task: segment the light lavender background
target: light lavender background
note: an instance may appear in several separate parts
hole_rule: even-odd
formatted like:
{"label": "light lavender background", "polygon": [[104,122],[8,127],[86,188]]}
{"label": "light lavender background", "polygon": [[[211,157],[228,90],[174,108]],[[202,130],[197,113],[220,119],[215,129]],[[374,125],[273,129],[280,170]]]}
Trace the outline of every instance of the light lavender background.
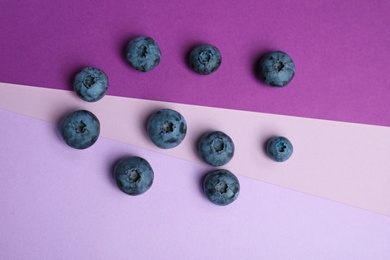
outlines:
{"label": "light lavender background", "polygon": [[[7,123],[0,128],[1,144],[0,155],[1,189],[0,204],[0,259],[7,259],[371,259],[387,259],[390,254],[390,218],[388,217],[239,176],[241,184],[241,193],[237,201],[227,207],[219,207],[212,204],[203,196],[201,189],[201,179],[210,168],[102,138],[92,148],[82,151],[71,149],[61,140],[55,125],[0,109],[0,121]],[[148,193],[135,197],[127,196],[117,189],[111,177],[112,168],[117,160],[128,155],[142,156],[150,162],[155,171],[155,181]]]}

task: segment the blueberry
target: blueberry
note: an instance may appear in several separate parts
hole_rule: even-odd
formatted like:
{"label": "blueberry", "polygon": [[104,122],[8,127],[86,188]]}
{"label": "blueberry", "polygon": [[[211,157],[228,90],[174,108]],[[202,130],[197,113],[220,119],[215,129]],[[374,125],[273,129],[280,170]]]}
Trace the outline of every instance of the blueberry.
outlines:
{"label": "blueberry", "polygon": [[215,132],[210,132],[203,135],[200,140],[198,144],[198,153],[207,164],[218,167],[227,164],[232,158],[234,154],[234,144],[232,140],[229,136],[224,133],[220,131],[213,131]]}
{"label": "blueberry", "polygon": [[283,87],[290,83],[290,82],[294,76],[295,72],[295,66],[290,56],[283,52],[279,51],[275,51],[267,54],[263,56],[261,60],[259,65],[258,70],[259,77],[263,80],[265,84],[276,87]]}
{"label": "blueberry", "polygon": [[155,68],[159,63],[161,59],[161,52],[159,47],[155,41],[151,37],[140,36],[133,39],[127,44],[126,51],[126,56],[128,61],[133,68],[139,71],[146,72],[151,70]]}
{"label": "blueberry", "polygon": [[119,189],[125,193],[129,195],[139,195],[147,191],[151,186],[153,182],[154,178],[154,174],[153,170],[148,162],[144,159],[140,157],[135,156],[122,159],[116,165],[114,169],[114,178],[116,182]]}
{"label": "blueberry", "polygon": [[186,122],[184,118],[181,114],[176,111],[169,109],[163,109],[154,113],[149,119],[147,126],[147,132],[150,138],[155,145],[159,147],[164,149],[173,148],[179,145],[184,139],[186,135],[187,130],[187,126]]}
{"label": "blueberry", "polygon": [[62,120],[60,124],[60,128],[61,134],[65,142],[71,147],[78,149],[83,149],[87,148],[91,146],[95,143],[99,136],[100,132],[100,123],[97,117],[92,113],[88,111],[84,110],[79,110],[69,114]]}
{"label": "blueberry", "polygon": [[269,157],[271,159],[277,162],[283,162],[289,159],[293,152],[293,147],[291,143],[287,138],[283,137],[274,137],[270,139],[269,139],[267,143],[266,150]]}
{"label": "blueberry", "polygon": [[206,75],[210,74],[216,71],[220,67],[222,60],[221,54],[219,50],[215,46],[208,44],[201,44],[192,49],[189,58],[189,62],[194,71],[199,74]]}
{"label": "blueberry", "polygon": [[208,199],[213,203],[217,205],[224,206],[229,204],[236,200],[239,194],[240,189],[240,185],[238,180],[236,176],[232,173],[227,170],[222,169],[218,169],[207,174],[204,180],[203,185],[203,190]]}
{"label": "blueberry", "polygon": [[74,90],[79,97],[84,100],[90,102],[94,102],[101,99],[106,93],[108,86],[108,79],[105,73],[99,69],[90,67],[86,67],[77,74],[74,79],[73,86]]}

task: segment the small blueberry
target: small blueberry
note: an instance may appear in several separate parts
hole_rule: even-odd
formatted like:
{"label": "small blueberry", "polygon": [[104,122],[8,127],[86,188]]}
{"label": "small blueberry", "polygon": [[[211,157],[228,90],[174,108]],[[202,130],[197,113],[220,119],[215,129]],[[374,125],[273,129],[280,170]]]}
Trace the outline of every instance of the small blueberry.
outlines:
{"label": "small blueberry", "polygon": [[224,133],[220,131],[212,131],[214,132],[209,132],[203,135],[199,141],[198,146],[198,152],[202,159],[208,164],[216,167],[221,166],[226,164],[233,158],[234,154],[234,144],[232,140],[229,136]]}
{"label": "small blueberry", "polygon": [[84,110],[79,110],[69,114],[62,120],[60,124],[60,128],[61,134],[65,142],[71,147],[78,149],[85,149],[93,145],[97,140],[99,136],[100,132],[100,123],[96,116],[92,113],[88,111]]}
{"label": "small blueberry", "polygon": [[265,84],[276,87],[283,87],[290,83],[290,82],[294,76],[295,72],[295,67],[294,63],[290,57],[290,56],[283,52],[279,51],[268,53],[262,57],[259,65],[258,70],[259,77],[263,80]]}
{"label": "small blueberry", "polygon": [[287,138],[283,137],[274,137],[270,139],[269,139],[267,143],[266,150],[269,157],[271,159],[277,162],[283,162],[289,159],[291,156],[293,152],[293,146],[289,140]]}
{"label": "small blueberry", "polygon": [[222,57],[220,52],[215,46],[208,44],[201,44],[192,49],[189,58],[189,62],[194,71],[202,75],[207,75],[212,73],[216,71],[220,66],[222,61]]}
{"label": "small blueberry", "polygon": [[169,109],[163,109],[156,112],[149,118],[147,126],[147,132],[150,138],[154,144],[160,148],[166,149],[173,148],[179,145],[184,139],[186,135],[187,130],[187,126],[186,122],[184,118],[181,114],[176,111]]}
{"label": "small blueberry", "polygon": [[75,77],[73,82],[73,86],[74,90],[79,97],[84,100],[88,102],[94,102],[100,100],[106,93],[108,86],[108,79],[105,73],[99,69],[90,67],[86,67],[78,73]]}
{"label": "small blueberry", "polygon": [[222,169],[218,169],[207,174],[204,180],[203,185],[203,190],[208,199],[213,203],[220,206],[224,206],[229,204],[236,200],[239,196],[240,186],[239,182],[237,178],[234,174],[227,170]]}
{"label": "small blueberry", "polygon": [[139,195],[145,192],[152,186],[154,178],[154,173],[149,163],[144,159],[140,157],[135,156],[122,159],[116,165],[114,169],[114,178],[116,182],[119,189],[125,193],[129,195]]}
{"label": "small blueberry", "polygon": [[159,47],[155,41],[151,37],[140,36],[133,39],[127,44],[126,51],[126,56],[129,63],[133,68],[139,71],[146,72],[152,70],[160,63],[161,57],[161,52]]}

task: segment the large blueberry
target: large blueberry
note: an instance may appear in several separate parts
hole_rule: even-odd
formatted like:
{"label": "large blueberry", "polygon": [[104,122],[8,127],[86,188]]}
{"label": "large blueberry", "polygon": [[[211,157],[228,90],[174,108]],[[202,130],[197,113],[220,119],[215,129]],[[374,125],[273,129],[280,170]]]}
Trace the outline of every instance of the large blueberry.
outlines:
{"label": "large blueberry", "polygon": [[218,167],[226,164],[233,158],[234,154],[234,144],[232,140],[229,136],[224,133],[220,131],[212,131],[214,132],[209,132],[203,135],[199,141],[198,146],[198,152],[201,157],[207,164]]}
{"label": "large blueberry", "polygon": [[128,61],[132,67],[139,71],[146,72],[151,70],[155,68],[159,63],[161,59],[161,52],[159,47],[155,41],[151,37],[140,36],[133,39],[127,44],[126,51],[126,56]]}
{"label": "large blueberry", "polygon": [[186,122],[184,118],[181,114],[176,111],[169,109],[163,109],[156,112],[149,118],[147,126],[147,132],[150,138],[155,145],[159,147],[164,149],[173,148],[179,145],[184,139],[186,135],[187,130],[187,126]]}
{"label": "large blueberry", "polygon": [[270,139],[269,139],[267,143],[266,150],[269,157],[271,159],[277,162],[283,162],[289,159],[291,156],[293,152],[293,146],[292,144],[287,138],[283,137],[274,137]]}
{"label": "large blueberry", "polygon": [[222,57],[220,52],[215,46],[208,44],[201,44],[192,49],[189,58],[189,62],[194,71],[199,74],[206,75],[210,74],[216,71],[220,66],[222,61]]}
{"label": "large blueberry", "polygon": [[153,182],[154,178],[154,174],[153,170],[148,162],[144,159],[140,157],[135,156],[122,159],[116,165],[114,169],[114,178],[120,190],[129,195],[139,195],[147,191],[151,186]]}
{"label": "large blueberry", "polygon": [[99,136],[100,132],[100,123],[97,117],[92,113],[88,111],[84,110],[80,110],[73,112],[64,117],[60,124],[60,128],[61,134],[65,142],[71,147],[78,149],[84,149],[89,147],[93,145],[97,140]]}
{"label": "large blueberry", "polygon": [[79,97],[84,100],[90,102],[94,102],[101,99],[106,93],[108,86],[108,78],[104,72],[96,68],[90,67],[86,67],[78,73],[75,77],[73,82],[73,86],[74,90]]}
{"label": "large blueberry", "polygon": [[208,199],[213,203],[217,205],[224,206],[229,204],[236,200],[239,195],[240,187],[239,182],[237,178],[234,174],[227,170],[222,169],[218,169],[207,174],[204,180],[203,185],[203,190]]}
{"label": "large blueberry", "polygon": [[290,82],[294,76],[295,72],[295,66],[293,61],[290,56],[283,52],[279,51],[271,52],[263,56],[259,64],[258,71],[259,77],[268,85],[276,87],[283,87],[290,83]]}

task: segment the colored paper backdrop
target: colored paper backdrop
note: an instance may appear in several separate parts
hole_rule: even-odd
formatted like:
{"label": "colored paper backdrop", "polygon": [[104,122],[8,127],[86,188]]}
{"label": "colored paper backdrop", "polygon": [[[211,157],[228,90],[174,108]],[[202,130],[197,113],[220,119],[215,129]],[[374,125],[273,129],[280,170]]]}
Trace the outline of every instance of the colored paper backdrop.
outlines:
{"label": "colored paper backdrop", "polygon": [[[163,102],[110,96],[106,96],[100,102],[90,103],[81,100],[74,92],[0,83],[0,108],[16,112],[57,124],[67,113],[79,109],[87,109],[96,114],[101,123],[101,135],[108,138],[189,161],[202,164],[196,150],[197,143],[201,135],[208,131],[220,130],[226,133],[234,140],[235,148],[234,158],[224,167],[237,174],[288,188],[390,216],[390,192],[386,183],[390,183],[390,163],[387,159],[387,151],[390,144],[390,127],[385,127],[266,114]],[[168,108],[180,111],[186,120],[188,128],[186,139],[175,149],[160,149],[152,143],[146,133],[145,123],[151,114],[160,108]],[[289,160],[283,163],[276,163],[267,157],[264,148],[268,139],[274,136],[285,136],[293,142],[294,154]]]}
{"label": "colored paper backdrop", "polygon": [[[75,73],[85,66],[94,66],[106,71],[110,81],[110,95],[276,114],[386,126],[390,126],[389,55],[390,33],[390,2],[385,0],[311,1],[307,0],[247,1],[200,0],[182,1],[128,1],[84,0],[55,1],[43,0],[15,1],[5,0],[0,2],[0,82],[14,83],[53,89],[70,90]],[[202,195],[199,185],[201,176],[210,168],[104,138],[93,149],[80,153],[63,146],[54,124],[0,110],[1,156],[1,218],[0,258],[11,259],[126,259],[131,258],[162,259],[166,258],[205,259],[387,259],[390,254],[388,247],[390,226],[388,217],[240,176],[242,187],[240,200],[228,207],[220,208],[210,204]],[[141,155],[149,159],[159,174],[151,192],[135,199],[120,193],[115,187],[109,175],[113,162],[124,154]],[[270,50],[282,50],[290,54],[297,67],[296,76],[287,88],[276,89],[265,86],[256,78],[256,65],[261,55]],[[157,41],[163,53],[161,64],[151,73],[139,73],[128,66],[123,55],[125,44],[135,35],[149,35]],[[191,71],[187,64],[187,55],[194,45],[206,42],[216,45],[222,51],[223,61],[219,71],[209,76],[200,76]],[[374,160],[357,160],[365,169],[378,167]],[[368,145],[373,126],[360,128]],[[375,155],[376,142],[381,142],[379,152],[386,147],[381,138],[374,138],[372,148]],[[360,150],[358,135],[351,135],[349,141],[356,139],[353,148]],[[337,163],[329,160],[329,170],[344,161],[342,156]],[[374,190],[371,181],[362,190]],[[378,192],[387,193],[385,181]],[[11,101],[21,105],[21,99],[15,98]],[[337,187],[349,187],[339,182]],[[384,171],[381,176],[388,177]]]}
{"label": "colored paper backdrop", "polygon": [[[86,66],[96,66],[108,74],[110,82],[109,94],[113,95],[254,111],[315,118],[390,126],[390,98],[388,70],[390,66],[389,52],[390,34],[388,27],[390,23],[390,2],[386,0],[349,0],[337,1],[285,0],[267,1],[263,0],[233,1],[220,0],[212,1],[201,0],[181,1],[126,0],[110,1],[73,0],[59,1],[41,0],[17,1],[3,0],[0,4],[1,15],[0,20],[0,82],[14,83],[52,88],[71,89],[71,81],[77,71]],[[272,50],[281,50],[290,54],[296,65],[296,75],[290,85],[282,89],[269,88],[258,81],[255,75],[255,65],[261,54]],[[161,64],[151,73],[141,73],[132,69],[125,61],[123,53],[126,42],[136,35],[149,35],[157,41],[163,53]],[[216,73],[209,76],[199,76],[187,67],[186,57],[193,46],[204,42],[213,44],[219,48],[223,56],[222,66]]]}
{"label": "colored paper backdrop", "polygon": [[[1,143],[0,156],[1,160],[0,233],[0,259],[206,259],[386,259],[390,254],[390,218],[327,200],[239,176],[241,192],[237,201],[226,207],[215,206],[204,197],[201,190],[201,179],[210,168],[103,138],[98,141],[92,149],[77,151],[66,146],[60,138],[56,125],[16,114],[0,110],[0,122],[7,122],[7,127],[0,127]],[[155,172],[155,180],[150,190],[141,196],[133,197],[124,194],[116,188],[111,176],[111,171],[117,160],[128,155],[137,155],[148,159]]]}

